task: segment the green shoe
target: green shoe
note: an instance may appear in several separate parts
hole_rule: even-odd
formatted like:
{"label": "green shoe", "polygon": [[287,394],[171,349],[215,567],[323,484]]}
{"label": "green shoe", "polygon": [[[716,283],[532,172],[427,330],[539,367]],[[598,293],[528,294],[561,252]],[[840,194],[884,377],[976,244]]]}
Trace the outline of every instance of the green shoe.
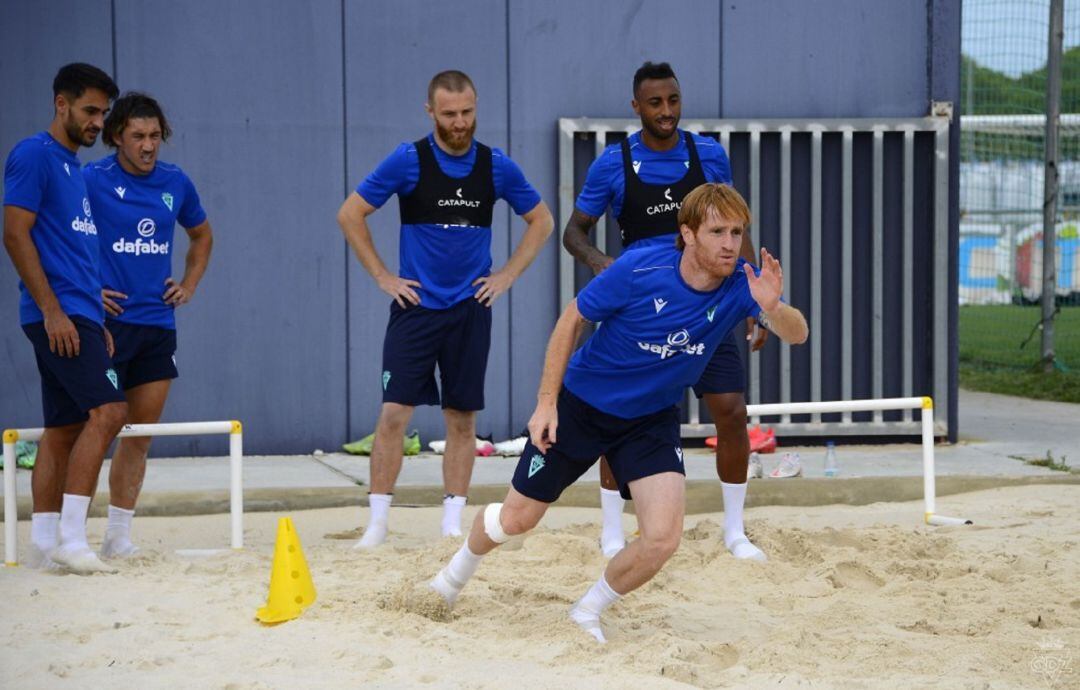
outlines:
{"label": "green shoe", "polygon": [[38,450],[38,444],[34,442],[22,441],[17,441],[15,446],[16,460],[16,464],[17,468],[30,469],[34,467]]}
{"label": "green shoe", "polygon": [[355,455],[370,455],[372,450],[375,434],[372,433],[359,440],[349,443],[343,444],[342,449],[347,453]]}
{"label": "green shoe", "polygon": [[[374,440],[374,432],[357,441],[350,443],[346,443],[342,447],[345,452],[356,455],[365,455],[370,456],[372,451]],[[418,455],[421,447],[419,434],[417,430],[413,430],[411,434],[403,437],[403,455]]]}
{"label": "green shoe", "polygon": [[405,456],[419,455],[421,448],[421,444],[418,430],[414,430],[408,435],[404,437],[403,444],[403,452]]}

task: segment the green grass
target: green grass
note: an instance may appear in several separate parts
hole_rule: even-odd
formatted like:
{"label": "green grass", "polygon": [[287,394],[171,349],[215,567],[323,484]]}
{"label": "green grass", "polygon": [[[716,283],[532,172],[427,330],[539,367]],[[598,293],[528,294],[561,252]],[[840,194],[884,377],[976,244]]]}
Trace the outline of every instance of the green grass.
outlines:
{"label": "green grass", "polygon": [[963,388],[1040,399],[1080,403],[1080,306],[1063,306],[1055,319],[1055,350],[1058,369],[1048,374],[1041,372],[1041,333],[1036,331],[1027,344],[1020,348],[1040,319],[1040,307],[1004,305],[968,306],[959,308],[959,383]]}

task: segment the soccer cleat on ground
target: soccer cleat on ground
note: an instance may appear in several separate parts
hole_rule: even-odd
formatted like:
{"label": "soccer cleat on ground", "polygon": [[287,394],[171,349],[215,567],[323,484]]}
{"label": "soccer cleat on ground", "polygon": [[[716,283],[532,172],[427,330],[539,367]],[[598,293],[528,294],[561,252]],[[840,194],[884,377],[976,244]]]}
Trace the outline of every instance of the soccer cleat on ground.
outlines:
{"label": "soccer cleat on ground", "polygon": [[527,434],[523,434],[518,437],[494,444],[494,453],[497,455],[511,457],[520,456],[523,451],[528,440]]}
{"label": "soccer cleat on ground", "polygon": [[[478,437],[476,438],[475,455],[478,456],[487,457],[492,455],[496,452],[494,443],[489,439]],[[446,440],[437,440],[429,443],[429,448],[434,452],[438,454],[445,454]]]}
{"label": "soccer cleat on ground", "polygon": [[748,465],[748,472],[747,479],[756,478],[763,478],[763,466],[759,455],[756,451],[750,454]]}
{"label": "soccer cleat on ground", "polygon": [[798,453],[785,453],[777,466],[769,475],[770,478],[787,478],[798,477],[802,475],[803,470],[800,457]]}
{"label": "soccer cleat on ground", "polygon": [[[753,452],[766,453],[771,453],[775,452],[777,445],[774,430],[770,428],[764,430],[758,425],[748,430],[749,451]],[[714,448],[718,445],[716,436],[706,438],[705,443],[707,447]]]}
{"label": "soccer cleat on ground", "polygon": [[[373,433],[359,440],[349,443],[343,444],[342,449],[349,454],[360,455],[371,455],[375,434]],[[420,453],[421,444],[418,430],[414,430],[403,438],[403,455],[416,455]]]}

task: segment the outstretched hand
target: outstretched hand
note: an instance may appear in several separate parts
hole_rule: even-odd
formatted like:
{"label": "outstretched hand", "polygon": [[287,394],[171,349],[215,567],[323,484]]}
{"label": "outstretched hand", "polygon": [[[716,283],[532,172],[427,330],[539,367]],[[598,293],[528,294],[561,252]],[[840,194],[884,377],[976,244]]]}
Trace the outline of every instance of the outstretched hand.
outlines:
{"label": "outstretched hand", "polygon": [[779,303],[783,288],[783,274],[779,261],[770,254],[763,246],[760,251],[761,258],[760,275],[755,275],[752,266],[744,263],[744,271],[747,277],[749,288],[752,296],[763,311],[769,312],[776,308]]}

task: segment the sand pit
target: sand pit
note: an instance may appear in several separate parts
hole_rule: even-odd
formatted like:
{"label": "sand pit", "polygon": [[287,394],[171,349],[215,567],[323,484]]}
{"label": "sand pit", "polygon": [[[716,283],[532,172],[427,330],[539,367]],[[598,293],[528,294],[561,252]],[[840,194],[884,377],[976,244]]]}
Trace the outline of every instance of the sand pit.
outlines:
{"label": "sand pit", "polygon": [[[296,621],[266,628],[253,620],[266,595],[277,514],[247,515],[247,551],[199,558],[177,556],[175,549],[222,545],[227,541],[228,516],[137,519],[135,536],[147,552],[114,576],[57,576],[21,568],[0,570],[5,603],[0,651],[0,685],[4,688],[287,688],[291,687],[580,688],[773,686],[784,687],[1080,687],[1080,487],[1059,485],[1001,489],[949,497],[942,507],[975,519],[973,528],[921,527],[919,503],[803,508],[771,507],[747,511],[751,535],[771,557],[767,564],[737,562],[722,549],[720,515],[690,516],[681,549],[658,578],[611,609],[603,621],[610,644],[602,648],[567,621],[568,606],[594,581],[604,564],[596,546],[599,512],[586,509],[554,509],[536,533],[487,559],[449,617],[419,589],[460,544],[436,538],[439,509],[396,509],[388,548],[370,554],[351,551],[351,540],[330,538],[358,524],[358,508],[293,513],[318,591],[318,602]],[[105,521],[91,520],[91,540],[100,540]]]}

